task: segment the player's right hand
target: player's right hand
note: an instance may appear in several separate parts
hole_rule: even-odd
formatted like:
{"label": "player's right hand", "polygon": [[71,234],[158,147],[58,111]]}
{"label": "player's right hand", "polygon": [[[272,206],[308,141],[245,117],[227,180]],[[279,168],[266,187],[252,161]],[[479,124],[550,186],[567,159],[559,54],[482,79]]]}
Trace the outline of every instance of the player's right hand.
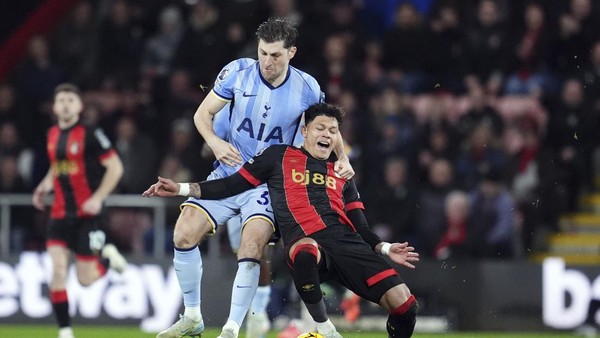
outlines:
{"label": "player's right hand", "polygon": [[142,193],[142,196],[149,197],[157,196],[162,197],[170,197],[177,196],[179,191],[179,184],[167,178],[163,178],[159,176],[158,178],[158,182],[150,186],[147,190]]}
{"label": "player's right hand", "polygon": [[243,164],[241,155],[237,149],[231,144],[227,142],[222,140],[218,140],[217,143],[212,145],[211,147],[215,156],[217,160],[229,166],[233,167]]}

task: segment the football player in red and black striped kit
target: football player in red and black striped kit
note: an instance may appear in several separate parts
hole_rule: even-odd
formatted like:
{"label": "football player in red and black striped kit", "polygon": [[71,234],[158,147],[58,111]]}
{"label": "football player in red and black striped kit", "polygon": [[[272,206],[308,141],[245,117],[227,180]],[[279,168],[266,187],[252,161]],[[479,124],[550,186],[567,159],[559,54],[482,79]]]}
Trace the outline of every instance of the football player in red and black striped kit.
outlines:
{"label": "football player in red and black striped kit", "polygon": [[117,185],[123,173],[123,167],[120,159],[101,129],[89,127],[80,122],[80,115],[83,109],[83,105],[79,89],[75,85],[66,83],[56,86],[53,107],[57,123],[49,129],[47,136],[47,149],[50,165],[49,171],[33,192],[33,205],[42,212],[45,208],[44,198],[48,192],[54,192],[54,200],[51,208],[46,247],[52,262],[53,268],[50,284],[50,298],[59,328],[59,338],[73,338],[69,313],[68,298],[66,288],[70,254],[75,252],[77,277],[82,286],[90,285],[104,275],[109,267],[121,272],[126,268],[126,261],[113,244],[105,244],[105,234],[100,228],[99,217],[104,201]]}
{"label": "football player in red and black striped kit", "polygon": [[329,279],[335,280],[362,297],[380,305],[389,311],[387,330],[390,337],[410,337],[414,329],[418,304],[399,274],[380,254],[386,255],[395,263],[413,268],[419,256],[407,243],[383,243],[378,236],[370,230],[363,212],[363,206],[354,182],[337,176],[334,171],[335,155],[332,154],[342,118],[340,110],[334,106],[321,103],[309,107],[305,112],[305,125],[301,129],[305,138],[302,148],[285,145],[273,145],[248,162],[235,174],[226,178],[198,183],[176,183],[169,179],[159,177],[159,181],[146,190],[142,195],[167,197],[180,195],[208,199],[218,199],[234,195],[267,181],[277,222],[287,253],[286,259],[297,290],[317,325],[317,331],[327,338],[341,337],[327,316],[319,284]]}

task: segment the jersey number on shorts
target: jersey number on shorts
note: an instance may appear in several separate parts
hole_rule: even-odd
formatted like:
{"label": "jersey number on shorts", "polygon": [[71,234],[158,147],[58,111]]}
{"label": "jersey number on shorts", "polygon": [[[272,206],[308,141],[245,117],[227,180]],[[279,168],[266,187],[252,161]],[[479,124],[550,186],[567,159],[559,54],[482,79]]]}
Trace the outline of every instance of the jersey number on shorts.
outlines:
{"label": "jersey number on shorts", "polygon": [[100,252],[104,245],[106,240],[106,236],[104,232],[100,230],[96,230],[94,231],[90,231],[89,234],[89,246],[91,250]]}
{"label": "jersey number on shorts", "polygon": [[260,205],[265,205],[269,204],[269,202],[268,191],[264,191],[266,192],[263,192],[259,199],[256,202]]}

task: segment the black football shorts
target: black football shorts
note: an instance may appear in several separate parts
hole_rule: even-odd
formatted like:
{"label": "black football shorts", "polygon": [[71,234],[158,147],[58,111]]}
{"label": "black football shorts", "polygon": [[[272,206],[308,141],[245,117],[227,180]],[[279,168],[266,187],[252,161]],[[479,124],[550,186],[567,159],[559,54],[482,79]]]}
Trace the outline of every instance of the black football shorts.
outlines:
{"label": "black football shorts", "polygon": [[71,250],[77,255],[87,256],[96,255],[105,243],[105,236],[99,227],[100,222],[98,217],[92,218],[79,218],[57,219],[51,219],[49,223],[47,234],[47,244],[53,244],[64,245]]}
{"label": "black football shorts", "polygon": [[[363,298],[378,304],[383,295],[390,289],[404,282],[397,272],[383,256],[374,252],[369,245],[364,242],[358,233],[350,232],[336,232],[334,236],[324,230],[321,234],[317,233],[310,236],[318,242],[322,257],[319,269],[321,281],[334,280]],[[289,255],[285,256],[290,267]]]}

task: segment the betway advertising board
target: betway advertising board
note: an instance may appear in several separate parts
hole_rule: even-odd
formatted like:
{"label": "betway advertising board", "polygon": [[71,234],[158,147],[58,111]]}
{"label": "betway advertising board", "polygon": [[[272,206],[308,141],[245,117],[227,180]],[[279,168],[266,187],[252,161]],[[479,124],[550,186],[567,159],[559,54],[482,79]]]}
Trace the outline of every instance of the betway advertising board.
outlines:
{"label": "betway advertising board", "polygon": [[543,267],[543,322],[548,326],[559,329],[571,329],[580,326],[588,319],[600,325],[600,308],[589,307],[595,302],[600,302],[600,273],[597,272],[596,275],[591,278],[580,270],[572,268],[566,268],[564,261],[558,258],[553,258],[544,260]]}
{"label": "betway advertising board", "polygon": [[[466,261],[450,262],[422,261],[415,270],[397,268],[415,295],[423,300],[423,313],[442,313],[441,309],[450,309],[457,315],[451,316],[450,330],[572,330],[583,324],[590,316],[590,304],[600,300],[600,267],[567,267],[560,258],[550,258],[540,264],[522,262]],[[85,323],[136,324],[145,332],[158,332],[173,323],[182,309],[182,299],[175,274],[169,259],[157,262],[150,259],[134,261],[122,275],[112,272],[89,287],[81,287],[76,280],[74,268],[70,269],[67,289],[70,303],[70,310],[75,325]],[[52,270],[48,254],[27,252],[6,261],[0,261],[0,323],[42,323],[54,323],[47,285]],[[203,257],[204,269],[202,295],[202,308],[207,326],[219,327],[224,324],[229,309],[230,289],[237,266],[235,258]],[[592,320],[600,324],[600,310],[595,310]]]}
{"label": "betway advertising board", "polygon": [[[165,270],[162,266],[155,264],[130,264],[122,276],[111,271],[107,275],[88,287],[80,287],[75,274],[74,265],[70,268],[67,287],[71,314],[85,318],[95,319],[104,315],[116,321],[127,319],[139,320],[141,330],[153,332],[169,326],[179,310],[182,302],[176,277],[172,268]],[[52,308],[48,295],[47,284],[50,278],[51,268],[49,256],[45,254],[31,253],[23,253],[15,266],[0,261],[0,319],[8,319],[15,317],[27,317],[33,319],[53,319]]]}

